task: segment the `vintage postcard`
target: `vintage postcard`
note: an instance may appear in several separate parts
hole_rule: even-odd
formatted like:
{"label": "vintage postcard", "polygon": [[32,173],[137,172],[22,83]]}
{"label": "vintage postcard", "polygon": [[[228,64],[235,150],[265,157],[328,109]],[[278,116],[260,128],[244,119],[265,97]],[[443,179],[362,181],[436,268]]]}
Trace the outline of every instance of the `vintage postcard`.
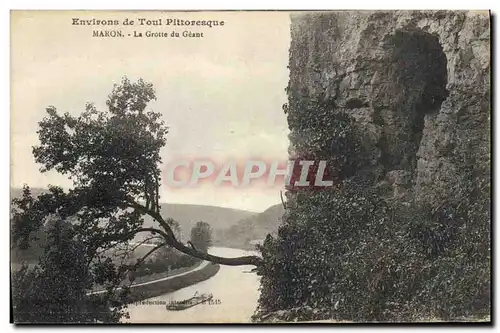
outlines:
{"label": "vintage postcard", "polygon": [[11,245],[11,300],[13,323],[304,323],[491,322],[491,19],[489,11],[190,11],[19,11],[11,11]]}

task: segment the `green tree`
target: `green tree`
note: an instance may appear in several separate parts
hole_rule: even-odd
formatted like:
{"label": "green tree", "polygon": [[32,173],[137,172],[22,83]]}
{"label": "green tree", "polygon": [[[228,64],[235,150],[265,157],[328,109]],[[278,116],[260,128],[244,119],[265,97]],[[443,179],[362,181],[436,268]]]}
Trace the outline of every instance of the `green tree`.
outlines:
{"label": "green tree", "polygon": [[[73,182],[74,188],[67,192],[54,186],[50,192],[36,199],[29,199],[16,209],[14,231],[21,242],[28,231],[36,230],[49,214],[57,212],[64,218],[70,216],[78,220],[77,226],[79,234],[84,235],[84,242],[95,249],[130,240],[138,234],[163,237],[164,242],[158,245],[166,244],[186,254],[205,260],[227,265],[258,265],[261,259],[255,255],[236,258],[224,258],[197,251],[178,239],[173,230],[172,220],[160,214],[161,158],[160,150],[166,143],[167,128],[159,113],[146,110],[148,103],[156,98],[152,84],[145,82],[141,79],[134,83],[124,77],[120,85],[116,85],[106,101],[107,110],[101,112],[92,104],[87,104],[86,109],[81,115],[59,114],[54,106],[47,108],[47,115],[39,124],[38,132],[40,145],[32,149],[35,160],[42,165],[41,172],[53,170],[70,178]],[[159,227],[143,227],[143,215],[150,215]]]}
{"label": "green tree", "polygon": [[[135,266],[144,261],[146,257],[166,245],[190,256],[226,265],[260,265],[261,258],[257,256],[246,256],[235,258],[225,258],[212,255],[189,246],[177,238],[172,220],[160,214],[161,158],[160,150],[165,146],[168,129],[159,113],[145,109],[148,103],[157,98],[152,85],[141,79],[134,83],[125,77],[119,85],[115,85],[106,102],[107,110],[98,110],[94,104],[87,104],[84,112],[76,117],[68,113],[60,114],[53,105],[46,109],[47,115],[39,123],[38,133],[40,144],[32,149],[35,161],[41,165],[41,172],[55,171],[73,180],[73,188],[67,191],[55,186],[49,186],[49,192],[34,198],[26,185],[22,198],[15,198],[12,203],[12,224],[13,242],[24,245],[29,244],[31,234],[39,230],[54,216],[62,220],[71,220],[75,239],[82,246],[88,269],[92,271],[93,283],[106,286],[110,294],[123,278],[127,267],[114,264],[103,252],[127,244],[139,234],[146,240],[161,236],[162,241],[149,251]],[[144,227],[143,215],[148,215],[154,219],[156,227]]]}
{"label": "green tree", "polygon": [[55,219],[47,227],[48,238],[44,253],[39,264],[32,268],[24,266],[13,274],[12,284],[13,296],[14,318],[17,323],[56,323],[75,322],[79,323],[92,322],[116,322],[124,315],[122,306],[112,306],[108,299],[99,299],[87,294],[92,284],[93,278],[92,272],[88,267],[88,263],[85,253],[84,245],[75,238],[74,228],[69,222]]}
{"label": "green tree", "polygon": [[182,230],[180,225],[179,222],[178,222],[171,218],[168,218],[167,221],[168,223],[171,227],[174,234],[176,238],[180,240],[182,236]]}
{"label": "green tree", "polygon": [[200,220],[191,230],[191,243],[192,247],[203,252],[207,252],[208,248],[212,245],[212,230],[209,224]]}

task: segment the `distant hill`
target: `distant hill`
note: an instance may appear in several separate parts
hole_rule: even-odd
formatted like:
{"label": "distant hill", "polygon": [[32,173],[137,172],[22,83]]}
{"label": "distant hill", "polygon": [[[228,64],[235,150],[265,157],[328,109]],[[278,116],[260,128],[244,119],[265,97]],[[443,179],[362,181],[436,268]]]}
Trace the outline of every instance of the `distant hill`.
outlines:
{"label": "distant hill", "polygon": [[[199,221],[204,221],[210,224],[213,229],[226,229],[234,225],[243,219],[250,218],[257,213],[242,210],[227,208],[212,206],[189,204],[179,204],[161,203],[161,213],[164,218],[170,217],[180,223],[182,238],[187,239],[190,235],[191,228]],[[22,188],[11,188],[11,198],[22,196]],[[48,191],[47,189],[35,188],[31,188],[32,192],[35,196]],[[152,218],[146,215],[144,226],[151,226],[156,224]]]}
{"label": "distant hill", "polygon": [[[257,213],[241,210],[212,206],[188,204],[167,204],[163,203],[161,206],[161,213],[164,218],[170,217],[179,222],[181,229],[181,234],[183,239],[189,239],[191,228],[199,221],[203,221],[209,223],[212,229],[225,229],[229,228],[237,223],[241,220],[252,216]],[[155,225],[154,220],[147,215],[145,218],[145,226]]]}
{"label": "distant hill", "polygon": [[[11,199],[22,196],[23,189],[21,188],[12,188],[11,186],[10,191]],[[31,188],[30,186],[30,188],[32,195],[36,197],[37,196],[43,193],[48,192],[48,189],[40,188]]]}
{"label": "distant hill", "polygon": [[276,233],[280,224],[284,210],[282,204],[278,204],[273,206],[272,206],[263,212],[241,220],[236,224],[224,230],[216,230],[214,245],[221,245],[246,249],[254,249],[255,245],[255,241],[264,240],[267,235]]}

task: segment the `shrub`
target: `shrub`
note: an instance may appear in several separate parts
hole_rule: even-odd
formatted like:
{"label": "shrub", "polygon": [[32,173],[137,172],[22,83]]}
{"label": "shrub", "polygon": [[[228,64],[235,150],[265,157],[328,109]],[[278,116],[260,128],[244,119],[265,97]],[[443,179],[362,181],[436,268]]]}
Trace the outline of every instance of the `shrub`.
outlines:
{"label": "shrub", "polygon": [[[200,259],[183,254],[175,250],[169,248],[161,254],[164,254],[148,260],[137,268],[135,272],[135,276],[141,276],[150,275],[156,273],[160,273],[167,272],[170,270],[188,267],[192,266],[200,261]],[[168,256],[165,254],[168,253]]]}
{"label": "shrub", "polygon": [[298,155],[306,153],[316,159],[328,159],[337,178],[334,187],[323,189],[291,188],[283,223],[275,237],[269,235],[260,249],[264,260],[258,271],[261,276],[261,294],[254,320],[261,320],[274,314],[278,317],[305,320],[331,319],[354,321],[400,321],[440,319],[488,315],[490,310],[490,197],[489,180],[485,164],[471,160],[472,153],[462,157],[456,165],[464,165],[458,189],[448,191],[449,197],[443,198],[437,208],[426,203],[387,198],[375,187],[376,173],[371,173],[361,140],[362,136],[349,116],[334,110],[324,102],[304,102],[289,92],[290,107],[294,112],[288,114],[291,142]]}

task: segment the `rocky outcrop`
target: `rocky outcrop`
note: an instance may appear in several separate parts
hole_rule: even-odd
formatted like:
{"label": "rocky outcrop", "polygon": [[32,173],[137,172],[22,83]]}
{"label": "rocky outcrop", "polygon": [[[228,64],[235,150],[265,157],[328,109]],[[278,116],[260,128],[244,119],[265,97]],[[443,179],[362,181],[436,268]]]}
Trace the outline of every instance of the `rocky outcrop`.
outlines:
{"label": "rocky outcrop", "polygon": [[267,238],[261,250],[265,263],[260,269],[262,289],[255,320],[273,321],[306,320],[390,321],[448,320],[469,317],[483,317],[490,312],[490,265],[491,261],[490,230],[490,20],[488,12],[432,11],[394,11],[388,12],[340,11],[294,14],[291,21],[290,78],[287,90],[288,102],[284,107],[290,130],[290,155],[291,159],[326,160],[329,168],[325,174],[333,181],[333,187],[323,188],[288,186],[285,215],[277,236]]}
{"label": "rocky outcrop", "polygon": [[314,146],[303,146],[305,128],[296,126],[293,120],[301,112],[311,112],[298,105],[298,100],[318,101],[331,106],[330,113],[347,113],[355,119],[364,145],[370,152],[370,162],[362,167],[371,171],[379,185],[386,185],[392,196],[413,198],[433,204],[452,194],[459,197],[463,173],[466,168],[481,182],[489,183],[490,161],[490,21],[489,12],[441,11],[394,11],[386,12],[354,11],[334,12],[304,13],[292,15],[292,39],[290,51],[290,79],[288,89],[298,95],[298,99],[289,99],[288,112],[292,157],[310,151]]}

